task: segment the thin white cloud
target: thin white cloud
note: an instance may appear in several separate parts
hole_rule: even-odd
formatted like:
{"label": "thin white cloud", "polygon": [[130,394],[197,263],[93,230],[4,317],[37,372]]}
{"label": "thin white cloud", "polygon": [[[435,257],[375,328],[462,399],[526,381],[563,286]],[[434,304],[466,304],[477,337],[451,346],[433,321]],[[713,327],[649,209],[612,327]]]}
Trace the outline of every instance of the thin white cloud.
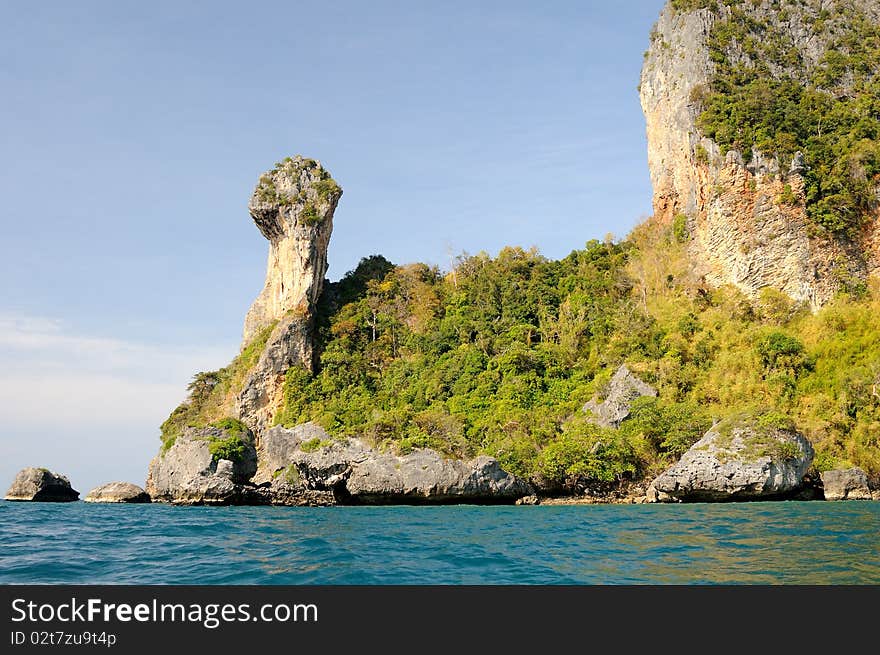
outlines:
{"label": "thin white cloud", "polygon": [[216,369],[226,364],[234,354],[235,345],[175,347],[80,334],[55,318],[5,313],[0,313],[0,448],[0,484],[8,484],[18,470],[26,466],[45,466],[68,475],[81,492],[110,480],[124,479],[143,484],[148,463],[158,450],[159,425],[185,396],[186,385],[196,371]]}
{"label": "thin white cloud", "polygon": [[184,384],[194,372],[225,366],[234,354],[228,346],[207,347],[203,345],[180,347],[144,343],[116,338],[98,337],[78,334],[66,328],[63,322],[53,318],[6,313],[0,315],[0,352],[3,356],[5,370],[0,370],[0,381],[13,369],[17,371],[63,371],[66,377],[73,375],[102,373],[131,382],[138,381],[153,384],[160,382],[171,383],[182,380]]}
{"label": "thin white cloud", "polygon": [[71,424],[117,423],[121,419],[155,418],[166,415],[185,396],[185,387],[195,372],[214,369],[226,364],[234,354],[226,347],[174,347],[78,334],[67,329],[62,322],[54,318],[0,313],[0,397],[4,400],[1,412],[6,421],[25,423],[32,421]]}

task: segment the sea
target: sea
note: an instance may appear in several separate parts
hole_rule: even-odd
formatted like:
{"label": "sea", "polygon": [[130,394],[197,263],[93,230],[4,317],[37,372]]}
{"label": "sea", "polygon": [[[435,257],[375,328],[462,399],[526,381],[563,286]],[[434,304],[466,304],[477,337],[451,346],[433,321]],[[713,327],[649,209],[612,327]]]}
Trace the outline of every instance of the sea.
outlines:
{"label": "sea", "polygon": [[0,583],[93,584],[356,584],[360,585],[435,584],[548,585],[559,584],[880,584],[880,502],[773,502],[722,504],[638,505],[375,507],[179,507],[160,504],[122,505],[75,503],[20,503],[0,501]]}

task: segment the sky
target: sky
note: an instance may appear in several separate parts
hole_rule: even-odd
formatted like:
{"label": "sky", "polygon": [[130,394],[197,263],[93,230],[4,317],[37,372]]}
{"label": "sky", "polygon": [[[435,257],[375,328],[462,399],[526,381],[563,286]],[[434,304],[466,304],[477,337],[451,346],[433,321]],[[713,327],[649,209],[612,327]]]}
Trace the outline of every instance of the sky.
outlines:
{"label": "sky", "polygon": [[536,246],[546,257],[561,258],[591,239],[625,235],[652,211],[644,126],[637,90],[642,55],[664,0],[634,0],[622,6],[605,0],[394,2],[146,2],[82,0],[0,4],[0,427],[0,488],[25,466],[42,466],[67,475],[82,494],[104,482],[123,479],[142,485],[159,444],[158,427],[183,397],[194,372],[222,368],[237,353],[244,315],[263,285],[268,245],[248,217],[247,202],[259,175],[290,154],[320,159],[343,188],[329,250],[329,279],[338,279],[364,256],[382,254],[397,264],[420,261],[444,267],[459,253],[496,252],[505,245]]}

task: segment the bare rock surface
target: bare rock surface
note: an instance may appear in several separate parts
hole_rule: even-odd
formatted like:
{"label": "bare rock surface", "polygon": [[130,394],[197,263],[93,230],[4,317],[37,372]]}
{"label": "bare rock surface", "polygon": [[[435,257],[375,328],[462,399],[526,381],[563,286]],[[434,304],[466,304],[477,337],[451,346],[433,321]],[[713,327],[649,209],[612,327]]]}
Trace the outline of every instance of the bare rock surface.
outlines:
{"label": "bare rock surface", "polygon": [[842,500],[872,500],[872,495],[865,471],[859,468],[855,468],[831,470],[821,473],[821,477],[825,500],[833,501]]}
{"label": "bare rock surface", "polygon": [[271,330],[257,364],[248,376],[235,401],[235,415],[255,431],[262,431],[270,427],[282,401],[282,390],[286,371],[293,366],[302,366],[311,372],[314,364],[314,310],[323,288],[327,267],[327,252],[333,225],[333,215],[343,191],[317,160],[297,156],[286,159],[261,176],[249,202],[249,211],[258,229],[269,242],[269,253],[264,287],[247,313],[244,324],[242,350],[265,330]]}
{"label": "bare rock surface", "polygon": [[[778,290],[816,309],[832,298],[844,278],[864,279],[880,266],[880,221],[875,214],[860,237],[852,240],[818,235],[806,214],[804,202],[805,185],[803,176],[807,163],[799,152],[784,171],[776,159],[756,150],[748,162],[736,149],[723,154],[718,144],[702,135],[697,123],[702,107],[698,98],[710,88],[715,66],[710,55],[709,40],[714,24],[729,17],[732,9],[719,2],[716,7],[679,11],[667,2],[651,35],[651,43],[645,57],[640,84],[641,103],[645,115],[655,220],[669,224],[679,216],[685,217],[689,236],[687,247],[692,275],[716,288],[730,283],[754,299],[764,287]],[[806,81],[835,41],[835,21],[847,19],[827,10],[827,3],[817,0],[788,4],[784,12],[769,2],[737,2],[737,11],[745,12],[755,24],[786,35],[791,42],[792,56],[778,62],[768,62],[772,74]],[[873,0],[843,0],[871,20],[880,21],[880,5]],[[745,65],[750,65],[749,54],[733,44],[729,55]],[[801,201],[786,204],[777,200],[786,193]],[[837,93],[846,94],[846,80]]]}
{"label": "bare rock surface", "polygon": [[234,461],[215,457],[211,452],[212,441],[229,439],[231,435],[224,429],[212,428],[188,429],[178,437],[170,448],[156,456],[150,464],[146,490],[152,499],[180,504],[238,504],[246,501],[246,487],[257,468],[256,452],[251,434],[241,436],[244,453]]}
{"label": "bare rock surface", "polygon": [[430,449],[418,449],[403,455],[377,451],[358,438],[333,439],[317,425],[308,423],[289,429],[276,426],[263,434],[259,443],[260,466],[254,482],[285,490],[279,481],[285,481],[287,490],[296,489],[333,493],[339,502],[362,504],[408,504],[461,502],[490,503],[515,502],[518,498],[534,493],[528,484],[503,470],[494,458],[482,456],[469,460],[450,459]]}
{"label": "bare rock surface", "polygon": [[606,390],[604,399],[595,398],[585,404],[583,410],[591,413],[596,424],[604,427],[617,428],[629,416],[631,402],[640,397],[656,397],[658,394],[657,390],[641,380],[630,372],[626,365],[622,365],[614,374]]}
{"label": "bare rock surface", "polygon": [[90,491],[84,498],[85,502],[108,503],[147,503],[151,502],[150,497],[143,488],[132,483],[116,481],[108,483],[100,486]]}
{"label": "bare rock surface", "polygon": [[783,497],[799,489],[815,454],[811,442],[793,428],[765,426],[753,418],[732,418],[724,421],[712,428],[682,456],[681,460],[655,479],[651,486],[649,501],[720,501],[753,500]]}

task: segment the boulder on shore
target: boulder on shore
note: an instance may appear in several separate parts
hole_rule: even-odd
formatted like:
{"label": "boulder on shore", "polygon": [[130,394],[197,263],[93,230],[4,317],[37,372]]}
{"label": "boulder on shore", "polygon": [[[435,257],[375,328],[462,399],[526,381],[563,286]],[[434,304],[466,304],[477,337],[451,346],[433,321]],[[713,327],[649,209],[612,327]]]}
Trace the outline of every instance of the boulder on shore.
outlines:
{"label": "boulder on shore", "polygon": [[608,385],[603,400],[598,396],[592,399],[584,405],[583,411],[591,413],[593,422],[601,427],[616,428],[629,416],[631,403],[639,397],[654,397],[658,396],[658,391],[632,374],[626,365],[622,365],[617,370]]}
{"label": "boulder on shore", "polygon": [[825,500],[833,501],[844,500],[871,500],[872,496],[865,471],[859,468],[855,468],[833,470],[822,472],[821,476]]}
{"label": "boulder on shore", "polygon": [[[171,447],[158,455],[151,461],[145,490],[154,500],[182,504],[235,504],[248,503],[248,482],[257,470],[257,461],[253,438],[250,432],[240,434],[216,427],[198,429],[189,428],[178,436]],[[212,453],[212,445],[233,440],[240,450],[234,460],[224,459]]]}
{"label": "boulder on shore", "polygon": [[[494,458],[482,456],[469,461],[447,458],[432,449],[421,449],[402,455],[377,451],[358,438],[333,439],[319,426],[309,423],[289,429],[278,426],[266,431],[261,437],[258,448],[260,463],[254,481],[267,491],[274,504],[290,504],[290,499],[309,499],[307,492],[331,493],[338,502],[360,504],[488,503],[513,503],[519,498],[534,493],[530,485],[503,470]],[[327,500],[328,496],[322,495],[319,500]]]}
{"label": "boulder on shore", "polygon": [[80,493],[72,488],[69,479],[65,476],[51,472],[47,469],[43,468],[28,467],[18,472],[4,499],[12,501],[63,502],[77,501]]}
{"label": "boulder on shore", "polygon": [[785,497],[799,489],[814,456],[812,444],[782,417],[766,414],[744,415],[724,420],[712,428],[684,454],[680,461],[656,478],[651,485],[657,492],[657,500],[673,500],[691,502],[755,500]]}
{"label": "boulder on shore", "polygon": [[132,483],[116,481],[108,483],[100,486],[90,491],[84,498],[85,502],[106,503],[150,503],[151,499],[144,489]]}
{"label": "boulder on shore", "polygon": [[444,458],[440,453],[430,449],[418,449],[400,457],[389,453],[376,453],[354,466],[346,484],[346,490],[353,502],[369,504],[474,502],[479,503],[514,503],[517,499],[534,494],[528,484],[503,470],[493,457],[480,456],[468,461]]}

